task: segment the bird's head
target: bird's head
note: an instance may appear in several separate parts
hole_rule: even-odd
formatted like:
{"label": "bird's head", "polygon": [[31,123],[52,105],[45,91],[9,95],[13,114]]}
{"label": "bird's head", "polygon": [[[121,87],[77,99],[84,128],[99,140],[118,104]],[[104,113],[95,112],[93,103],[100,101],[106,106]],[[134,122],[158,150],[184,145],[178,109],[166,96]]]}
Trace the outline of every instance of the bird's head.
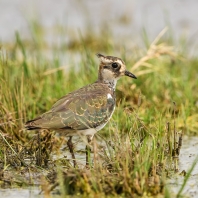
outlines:
{"label": "bird's head", "polygon": [[137,79],[136,78],[136,76],[127,70],[126,71],[126,66],[123,60],[119,58],[111,56],[105,56],[101,54],[97,54],[97,56],[100,60],[100,64],[99,68],[98,79],[100,81],[116,81],[122,76],[126,76]]}

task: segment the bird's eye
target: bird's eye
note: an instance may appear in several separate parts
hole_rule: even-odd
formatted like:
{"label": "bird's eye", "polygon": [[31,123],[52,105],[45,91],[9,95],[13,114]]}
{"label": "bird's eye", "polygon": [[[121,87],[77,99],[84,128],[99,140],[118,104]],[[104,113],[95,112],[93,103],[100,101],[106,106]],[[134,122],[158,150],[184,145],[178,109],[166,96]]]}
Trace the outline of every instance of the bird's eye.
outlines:
{"label": "bird's eye", "polygon": [[119,67],[118,66],[118,64],[114,62],[113,64],[112,62],[112,67],[115,68]]}

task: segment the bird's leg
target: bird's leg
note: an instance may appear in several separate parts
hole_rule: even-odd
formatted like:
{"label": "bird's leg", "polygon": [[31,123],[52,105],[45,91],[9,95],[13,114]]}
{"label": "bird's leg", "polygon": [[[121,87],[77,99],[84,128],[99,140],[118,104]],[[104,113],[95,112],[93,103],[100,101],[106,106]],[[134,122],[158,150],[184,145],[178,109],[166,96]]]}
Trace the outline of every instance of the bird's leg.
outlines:
{"label": "bird's leg", "polygon": [[90,163],[90,154],[91,150],[90,145],[89,145],[93,137],[94,136],[87,136],[87,140],[86,151],[86,166],[89,167]]}
{"label": "bird's leg", "polygon": [[75,168],[77,164],[76,161],[74,153],[74,152],[73,148],[74,150],[74,146],[72,142],[72,136],[70,136],[68,142],[67,140],[67,145],[71,154],[73,161],[74,166]]}
{"label": "bird's leg", "polygon": [[36,165],[41,166],[42,164],[41,151],[41,142],[40,135],[40,131],[38,131],[38,151],[36,161]]}

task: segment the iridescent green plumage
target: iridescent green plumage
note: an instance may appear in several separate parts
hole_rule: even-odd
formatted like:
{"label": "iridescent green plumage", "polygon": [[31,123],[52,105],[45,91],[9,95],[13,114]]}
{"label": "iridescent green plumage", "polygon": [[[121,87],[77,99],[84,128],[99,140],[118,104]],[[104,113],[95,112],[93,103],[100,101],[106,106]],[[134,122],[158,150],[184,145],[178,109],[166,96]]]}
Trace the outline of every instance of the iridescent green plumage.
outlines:
{"label": "iridescent green plumage", "polygon": [[111,116],[113,112],[115,103],[115,97],[113,92],[106,84],[102,83],[96,83],[98,82],[88,85],[63,97],[54,104],[51,110],[43,114],[37,118],[28,122],[26,125],[28,129],[40,128],[47,129],[51,129],[64,132],[65,130],[65,135],[68,135],[75,131],[98,127],[103,124],[107,122]]}

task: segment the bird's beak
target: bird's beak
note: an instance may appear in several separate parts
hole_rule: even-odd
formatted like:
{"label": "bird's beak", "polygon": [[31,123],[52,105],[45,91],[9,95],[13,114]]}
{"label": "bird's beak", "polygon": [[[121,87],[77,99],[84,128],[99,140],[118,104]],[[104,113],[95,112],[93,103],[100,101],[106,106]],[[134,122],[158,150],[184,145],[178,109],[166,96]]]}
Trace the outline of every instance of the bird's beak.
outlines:
{"label": "bird's beak", "polygon": [[125,76],[128,76],[132,78],[137,79],[137,77],[133,74],[130,72],[126,70],[125,72]]}

